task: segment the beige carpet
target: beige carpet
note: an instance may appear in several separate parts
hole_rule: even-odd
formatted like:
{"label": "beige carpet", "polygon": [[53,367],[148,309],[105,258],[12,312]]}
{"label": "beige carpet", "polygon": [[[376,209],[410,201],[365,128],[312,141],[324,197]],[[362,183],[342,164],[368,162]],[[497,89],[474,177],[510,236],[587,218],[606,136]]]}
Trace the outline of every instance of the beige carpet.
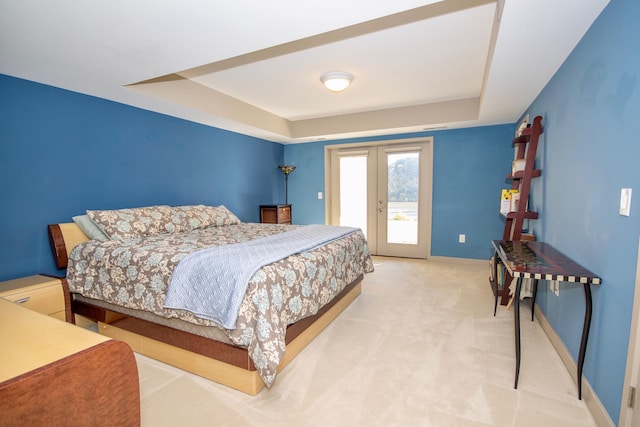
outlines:
{"label": "beige carpet", "polygon": [[493,299],[488,282],[489,266],[375,257],[375,273],[365,276],[362,295],[350,306],[280,374],[272,388],[252,397],[142,356],[138,356],[141,385],[143,426],[546,426],[596,426],[584,402],[577,399],[576,387],[537,321],[531,323],[528,303],[522,303],[522,341],[523,351],[519,389],[513,390],[514,363],[513,312],[499,306],[497,316],[493,317]]}

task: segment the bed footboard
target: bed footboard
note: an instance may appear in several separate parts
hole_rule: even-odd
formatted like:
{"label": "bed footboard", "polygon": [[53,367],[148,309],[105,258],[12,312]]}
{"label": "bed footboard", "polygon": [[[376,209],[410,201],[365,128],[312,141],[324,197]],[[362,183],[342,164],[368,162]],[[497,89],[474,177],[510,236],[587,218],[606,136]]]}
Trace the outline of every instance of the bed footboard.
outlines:
{"label": "bed footboard", "polygon": [[[74,302],[74,311],[97,321],[99,333],[112,338],[124,341],[136,352],[251,395],[257,395],[265,386],[250,358],[246,349],[223,343],[133,317],[129,317],[80,302]],[[352,302],[361,294],[361,285],[362,277],[359,277],[331,302],[314,315],[289,326],[287,330],[285,355],[278,369],[278,373],[317,336]]]}

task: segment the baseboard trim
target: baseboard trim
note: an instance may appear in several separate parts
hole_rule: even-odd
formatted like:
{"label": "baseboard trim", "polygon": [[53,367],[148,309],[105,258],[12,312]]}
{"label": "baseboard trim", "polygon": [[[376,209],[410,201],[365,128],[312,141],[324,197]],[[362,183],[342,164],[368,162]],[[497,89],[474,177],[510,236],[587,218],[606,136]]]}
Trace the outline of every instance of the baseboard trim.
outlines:
{"label": "baseboard trim", "polygon": [[437,256],[430,256],[427,261],[438,262],[449,263],[475,265],[484,265],[489,266],[489,260],[464,258],[449,257]]}
{"label": "baseboard trim", "polygon": [[[576,374],[577,368],[576,363],[561,339],[552,327],[539,307],[535,311],[535,316],[557,352],[566,368],[570,374],[575,384],[576,382]],[[598,426],[616,427],[614,423],[586,378],[583,375],[582,382],[582,397]]]}

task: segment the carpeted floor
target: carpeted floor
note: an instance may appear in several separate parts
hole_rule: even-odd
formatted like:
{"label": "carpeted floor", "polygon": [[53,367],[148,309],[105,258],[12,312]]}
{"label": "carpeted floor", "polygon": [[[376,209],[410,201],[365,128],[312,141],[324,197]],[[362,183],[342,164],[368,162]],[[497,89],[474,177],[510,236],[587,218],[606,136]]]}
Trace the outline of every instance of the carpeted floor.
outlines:
{"label": "carpeted floor", "polygon": [[141,385],[143,426],[453,426],[502,426],[589,427],[595,424],[584,402],[577,399],[576,386],[537,321],[531,323],[528,302],[522,305],[522,340],[523,352],[519,388],[513,389],[514,363],[513,312],[499,306],[497,316],[493,317],[493,298],[488,282],[489,266],[375,257],[375,272],[364,277],[362,295],[353,303],[280,374],[272,388],[252,397],[137,354]]}

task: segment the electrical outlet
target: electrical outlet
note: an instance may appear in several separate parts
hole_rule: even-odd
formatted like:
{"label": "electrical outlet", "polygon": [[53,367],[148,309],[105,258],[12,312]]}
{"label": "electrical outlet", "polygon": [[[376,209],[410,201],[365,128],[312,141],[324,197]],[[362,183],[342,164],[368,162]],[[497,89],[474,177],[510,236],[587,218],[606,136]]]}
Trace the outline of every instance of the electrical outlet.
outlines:
{"label": "electrical outlet", "polygon": [[464,243],[466,242],[466,238],[465,234],[459,234],[459,243]]}
{"label": "electrical outlet", "polygon": [[322,192],[318,192],[317,195],[318,200],[322,200],[323,198],[323,194]]}

